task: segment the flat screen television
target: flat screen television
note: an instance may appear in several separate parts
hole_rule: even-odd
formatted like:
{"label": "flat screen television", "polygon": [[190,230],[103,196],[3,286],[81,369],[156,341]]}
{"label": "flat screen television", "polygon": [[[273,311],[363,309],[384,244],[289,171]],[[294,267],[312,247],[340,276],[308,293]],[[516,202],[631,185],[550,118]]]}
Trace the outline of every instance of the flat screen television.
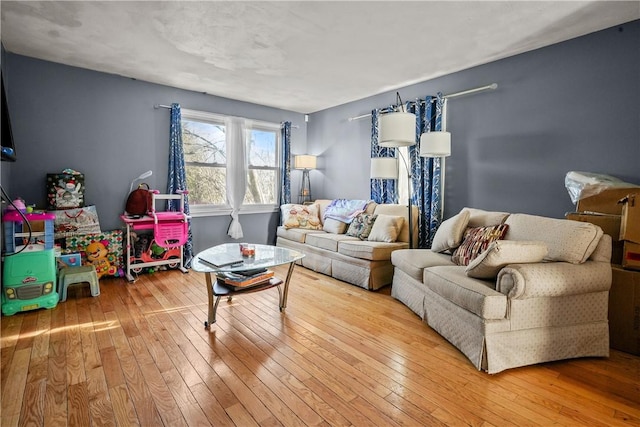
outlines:
{"label": "flat screen television", "polygon": [[11,124],[4,84],[4,78],[0,75],[2,96],[1,115],[1,157],[2,161],[15,161],[16,157],[15,146],[12,133]]}

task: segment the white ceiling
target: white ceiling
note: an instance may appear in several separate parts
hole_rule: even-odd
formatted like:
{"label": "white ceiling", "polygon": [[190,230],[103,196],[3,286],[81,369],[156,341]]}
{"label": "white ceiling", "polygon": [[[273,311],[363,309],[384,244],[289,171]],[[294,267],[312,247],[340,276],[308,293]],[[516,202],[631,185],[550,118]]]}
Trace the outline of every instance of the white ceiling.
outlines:
{"label": "white ceiling", "polygon": [[640,2],[590,1],[374,1],[286,1],[122,2],[100,1],[2,1],[0,5],[2,18],[1,39],[7,51],[36,58],[303,113],[310,113],[538,48],[640,18]]}

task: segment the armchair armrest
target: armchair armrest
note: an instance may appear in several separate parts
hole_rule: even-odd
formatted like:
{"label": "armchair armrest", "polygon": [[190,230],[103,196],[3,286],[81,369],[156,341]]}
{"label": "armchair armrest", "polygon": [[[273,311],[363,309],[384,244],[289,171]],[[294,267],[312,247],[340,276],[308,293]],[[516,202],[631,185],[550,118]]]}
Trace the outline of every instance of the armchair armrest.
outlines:
{"label": "armchair armrest", "polygon": [[583,294],[595,292],[609,291],[612,280],[612,273],[610,264],[604,262],[588,261],[581,264],[574,264],[563,262],[556,262],[525,264],[512,264],[507,266],[500,271],[497,278],[496,290],[513,299],[523,299],[541,297],[551,297]]}

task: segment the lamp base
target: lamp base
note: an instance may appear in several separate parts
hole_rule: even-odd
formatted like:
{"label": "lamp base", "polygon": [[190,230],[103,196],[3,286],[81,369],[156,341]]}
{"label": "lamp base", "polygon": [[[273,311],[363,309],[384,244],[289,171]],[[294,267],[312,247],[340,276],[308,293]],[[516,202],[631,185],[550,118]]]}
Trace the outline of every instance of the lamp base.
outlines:
{"label": "lamp base", "polygon": [[304,169],[303,172],[300,193],[298,199],[298,203],[301,204],[312,201],[310,186],[309,171],[308,169]]}

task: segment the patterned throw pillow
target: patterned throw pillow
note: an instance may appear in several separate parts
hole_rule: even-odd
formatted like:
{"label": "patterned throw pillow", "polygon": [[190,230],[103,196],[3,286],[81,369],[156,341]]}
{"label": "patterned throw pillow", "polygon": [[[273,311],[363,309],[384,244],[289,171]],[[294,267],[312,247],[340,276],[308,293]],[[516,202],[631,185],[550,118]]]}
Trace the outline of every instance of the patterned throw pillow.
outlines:
{"label": "patterned throw pillow", "polygon": [[320,222],[317,207],[316,205],[285,204],[281,206],[281,210],[283,221],[283,225],[286,229],[295,228],[311,229],[316,230],[321,230],[322,226]]}
{"label": "patterned throw pillow", "polygon": [[349,225],[346,235],[354,237],[357,237],[362,240],[366,240],[368,237],[375,222],[377,216],[373,214],[359,213],[353,220]]}
{"label": "patterned throw pillow", "polygon": [[467,266],[473,260],[481,253],[486,250],[491,243],[497,240],[502,239],[508,229],[508,225],[504,224],[493,226],[469,228],[466,230],[464,239],[462,243],[454,252],[452,256],[452,260],[455,264]]}

